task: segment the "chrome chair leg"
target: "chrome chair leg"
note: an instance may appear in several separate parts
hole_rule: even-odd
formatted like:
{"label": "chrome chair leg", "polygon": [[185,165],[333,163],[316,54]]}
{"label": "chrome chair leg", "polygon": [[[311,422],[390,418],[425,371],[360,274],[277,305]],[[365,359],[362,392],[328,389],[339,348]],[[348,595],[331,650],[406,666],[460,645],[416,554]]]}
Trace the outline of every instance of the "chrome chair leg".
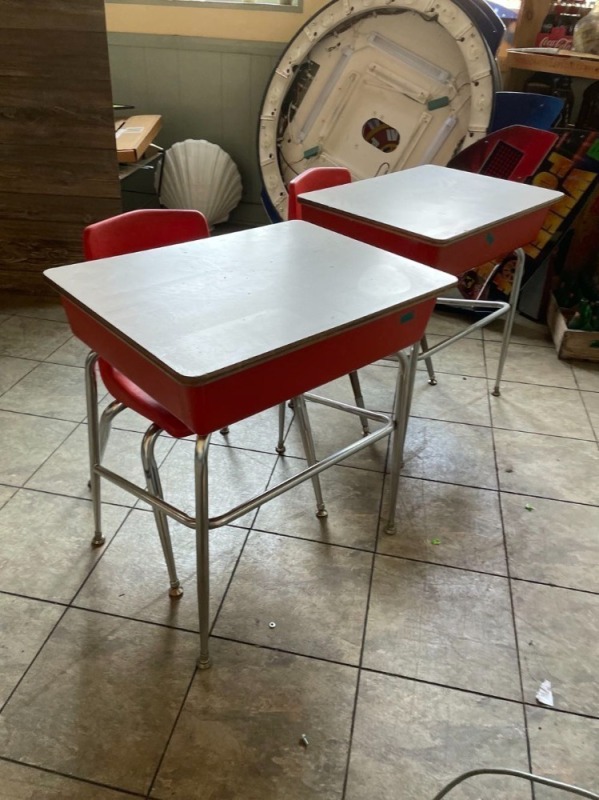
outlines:
{"label": "chrome chair leg", "polygon": [[515,251],[516,258],[516,262],[512,287],[510,295],[510,307],[505,319],[503,335],[498,367],[494,388],[492,392],[493,396],[500,396],[500,383],[506,359],[516,313],[525,264],[525,254],[521,247]]}
{"label": "chrome chair leg", "polygon": [[200,653],[198,661],[199,670],[208,669],[211,665],[209,652],[210,598],[209,549],[209,503],[208,480],[208,456],[210,441],[210,435],[197,437],[195,449],[195,490],[197,586],[199,622],[200,632]]}
{"label": "chrome chair leg", "polygon": [[[358,372],[354,371],[349,374],[349,376],[355,400],[356,406],[360,408],[365,408],[365,405],[363,397]],[[365,416],[360,416],[360,419],[364,435],[366,435],[370,432],[368,420]]]}
{"label": "chrome chair leg", "polygon": [[113,400],[104,410],[101,416],[99,426],[99,447],[100,461],[102,461],[104,456],[112,425],[114,418],[120,413],[126,409],[126,405],[118,400]]}
{"label": "chrome chair leg", "polygon": [[[311,427],[304,397],[299,395],[294,398],[294,405],[305,454],[308,465],[311,466],[317,462]],[[311,478],[315,495],[317,508],[316,515],[319,518],[326,518],[328,515],[324,502],[321,488],[319,475],[316,475]]]}
{"label": "chrome chair leg", "polygon": [[[432,358],[424,356],[424,360],[429,378],[429,385],[437,385],[437,380],[435,375],[433,363]],[[429,349],[426,336],[424,334],[420,341],[420,347],[424,355]]]}
{"label": "chrome chair leg", "polygon": [[[147,430],[142,439],[141,450],[142,463],[148,492],[163,500],[162,488],[154,451],[156,441],[162,430],[158,425],[152,424]],[[152,508],[166,564],[170,582],[169,595],[174,598],[178,598],[184,593],[178,578],[175,563],[167,516],[164,512],[153,506]]]}
{"label": "chrome chair leg", "polygon": [[286,412],[285,407],[285,402],[279,403],[278,412],[278,441],[275,449],[278,454],[284,454],[286,449],[284,444],[285,430],[285,416]]}
{"label": "chrome chair leg", "polygon": [[101,477],[96,473],[95,468],[101,461],[98,409],[97,382],[95,368],[98,357],[96,353],[90,352],[86,358],[85,367],[85,377],[88,429],[88,443],[90,474],[89,487],[90,485],[94,523],[94,536],[91,544],[96,547],[104,544],[105,539],[102,533],[101,520]]}

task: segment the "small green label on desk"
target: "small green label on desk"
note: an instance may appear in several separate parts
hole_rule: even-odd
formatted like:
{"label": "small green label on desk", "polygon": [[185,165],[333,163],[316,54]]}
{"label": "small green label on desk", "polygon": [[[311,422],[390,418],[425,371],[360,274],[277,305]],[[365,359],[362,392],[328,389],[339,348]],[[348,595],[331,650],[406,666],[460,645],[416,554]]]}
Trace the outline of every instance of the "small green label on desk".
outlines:
{"label": "small green label on desk", "polygon": [[486,240],[487,244],[491,245],[494,243],[495,239],[494,235],[490,232],[489,231],[486,235]]}
{"label": "small green label on desk", "polygon": [[414,318],[414,313],[410,311],[411,312],[407,312],[400,317],[400,324],[404,324],[410,321]]}

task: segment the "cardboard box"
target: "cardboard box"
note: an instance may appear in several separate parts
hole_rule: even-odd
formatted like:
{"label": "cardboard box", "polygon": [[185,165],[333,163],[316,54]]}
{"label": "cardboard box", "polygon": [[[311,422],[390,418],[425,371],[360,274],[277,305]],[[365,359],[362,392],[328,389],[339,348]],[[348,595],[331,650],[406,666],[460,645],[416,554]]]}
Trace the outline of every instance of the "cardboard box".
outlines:
{"label": "cardboard box", "polygon": [[559,308],[555,298],[551,296],[548,309],[547,320],[559,358],[566,359],[593,361],[599,361],[599,332],[593,331],[570,330],[567,326],[568,318],[573,313]]}
{"label": "cardboard box", "polygon": [[161,115],[139,115],[130,117],[121,124],[115,131],[117,154],[119,163],[134,163],[141,159],[160,130],[162,123]]}

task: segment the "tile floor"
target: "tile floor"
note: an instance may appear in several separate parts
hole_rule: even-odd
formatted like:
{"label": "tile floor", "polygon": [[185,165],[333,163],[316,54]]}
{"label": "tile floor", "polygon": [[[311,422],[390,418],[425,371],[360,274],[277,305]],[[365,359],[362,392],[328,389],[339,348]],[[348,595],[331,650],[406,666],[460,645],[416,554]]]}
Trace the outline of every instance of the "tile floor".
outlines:
{"label": "tile floor", "polygon": [[[59,307],[15,297],[0,310],[0,799],[117,800],[132,797],[172,800],[243,798],[247,800],[428,800],[454,776],[467,769],[492,765],[525,769],[599,790],[599,368],[559,362],[543,327],[521,323],[514,338],[500,399],[488,394],[498,354],[498,332],[470,338],[438,357],[439,386],[429,387],[420,372],[399,503],[401,531],[388,537],[377,526],[385,495],[384,447],[376,446],[323,476],[329,520],[315,519],[310,488],[305,485],[213,535],[213,670],[198,674],[193,540],[190,531],[173,525],[177,561],[186,591],[181,601],[168,600],[166,576],[150,512],[115,487],[105,491],[105,547],[90,549],[92,518],[86,483],[86,434],[82,362],[86,350],[73,339]],[[286,457],[275,456],[276,414],[272,411],[232,427],[227,441],[216,434],[211,463],[214,510],[224,509],[235,495],[259,490],[300,465],[299,436],[290,424]],[[162,439],[159,450],[167,495],[191,508],[191,442]],[[106,459],[137,479],[140,420],[128,412],[118,420]],[[452,798],[530,799],[527,783],[487,777],[463,785]],[[395,368],[384,362],[362,370],[365,395],[374,408],[389,409]],[[322,450],[355,433],[356,422],[316,408],[311,416]],[[540,708],[534,697],[542,679],[554,684],[555,709]],[[455,317],[438,317],[431,322],[429,342],[457,325]],[[350,395],[346,379],[326,388],[334,396]],[[540,800],[563,796],[551,789],[536,789]]]}

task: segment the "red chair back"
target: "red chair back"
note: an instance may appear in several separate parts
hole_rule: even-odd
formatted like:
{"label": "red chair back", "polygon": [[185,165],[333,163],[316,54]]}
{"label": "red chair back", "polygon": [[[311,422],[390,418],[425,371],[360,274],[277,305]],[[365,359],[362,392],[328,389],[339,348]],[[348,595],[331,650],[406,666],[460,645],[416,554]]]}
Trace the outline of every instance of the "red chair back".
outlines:
{"label": "red chair back", "polygon": [[448,163],[449,167],[483,175],[523,182],[533,174],[559,137],[554,133],[524,126],[515,125],[492,133],[463,150]]}
{"label": "red chair back", "polygon": [[83,234],[83,246],[86,260],[93,260],[201,239],[210,235],[209,226],[203,214],[195,210],[140,209],[109,218],[87,226]]}
{"label": "red chair back", "polygon": [[288,186],[288,220],[302,219],[301,206],[297,200],[298,195],[309,192],[345,184],[352,181],[351,173],[348,169],[341,167],[314,167],[305,171],[291,180]]}

